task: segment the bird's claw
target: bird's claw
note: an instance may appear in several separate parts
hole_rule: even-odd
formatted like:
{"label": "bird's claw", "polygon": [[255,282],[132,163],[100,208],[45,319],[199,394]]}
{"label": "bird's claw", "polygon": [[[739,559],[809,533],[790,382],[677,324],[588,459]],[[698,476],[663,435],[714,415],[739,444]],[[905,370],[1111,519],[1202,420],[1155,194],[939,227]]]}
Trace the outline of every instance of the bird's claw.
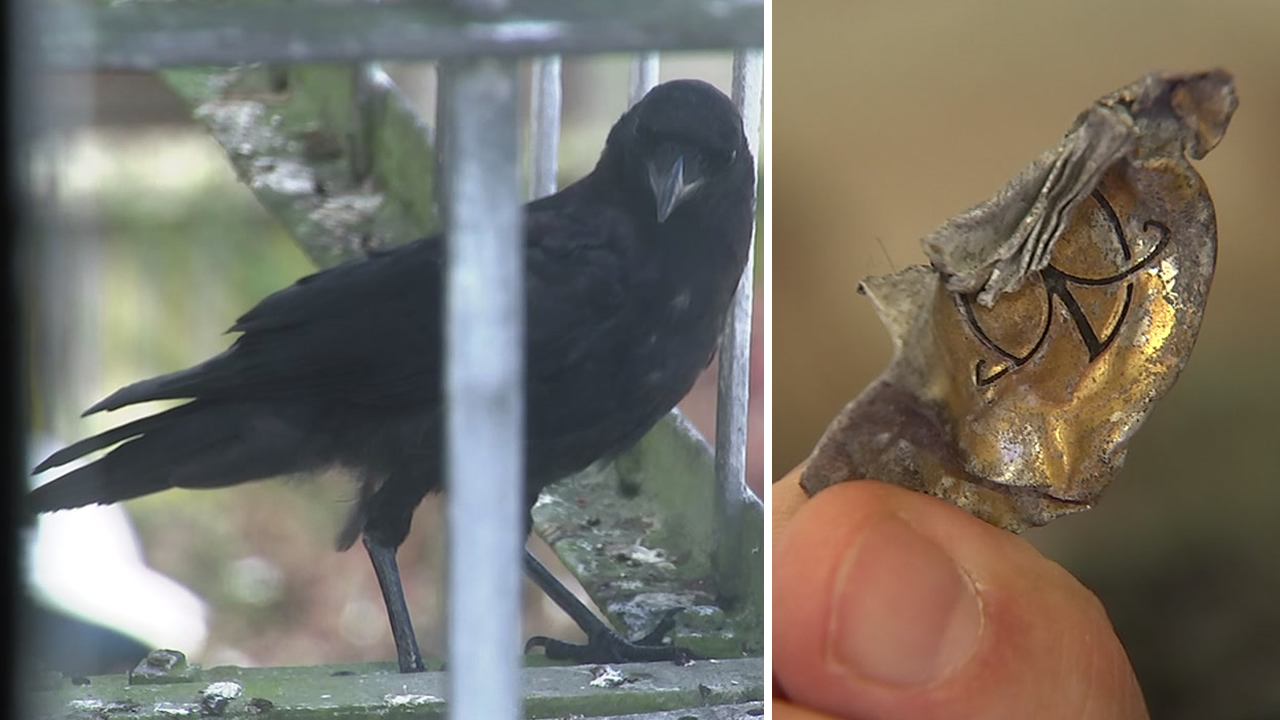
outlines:
{"label": "bird's claw", "polygon": [[666,612],[651,632],[636,640],[630,640],[605,627],[591,634],[586,644],[575,644],[543,636],[535,636],[529,639],[525,647],[526,654],[538,647],[542,647],[547,658],[554,660],[567,660],[579,664],[590,664],[668,661],[683,665],[700,658],[690,650],[665,642],[666,636],[675,626],[674,618],[680,611],[679,607]]}

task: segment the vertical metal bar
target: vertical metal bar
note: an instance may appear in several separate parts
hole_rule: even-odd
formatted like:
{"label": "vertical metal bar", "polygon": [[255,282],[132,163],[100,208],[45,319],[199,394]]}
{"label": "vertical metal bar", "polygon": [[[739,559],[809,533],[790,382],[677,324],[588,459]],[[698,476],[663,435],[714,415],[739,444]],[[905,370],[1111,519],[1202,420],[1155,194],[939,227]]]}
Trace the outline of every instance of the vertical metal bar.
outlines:
{"label": "vertical metal bar", "polygon": [[447,483],[449,534],[449,712],[454,719],[513,720],[522,716],[519,671],[520,561],[523,542],[524,442],[524,256],[521,238],[517,75],[515,61],[480,57],[449,65],[448,129],[451,134],[446,312]]}
{"label": "vertical metal bar", "polygon": [[434,171],[436,181],[434,187],[434,198],[436,205],[436,212],[440,227],[449,228],[451,209],[449,189],[452,181],[448,171],[453,166],[453,134],[450,124],[451,113],[450,108],[454,94],[452,84],[458,61],[448,60],[440,60],[435,65],[436,78],[435,129],[435,150],[436,164]]}
{"label": "vertical metal bar", "polygon": [[[730,599],[742,596],[746,592],[741,583],[753,574],[740,572],[742,529],[747,488],[745,483],[749,409],[751,323],[754,264],[754,224],[752,247],[729,312],[719,351],[715,468],[717,481],[717,544],[715,552],[715,566],[721,595]],[[761,105],[763,70],[762,52],[758,50],[742,50],[734,54],[732,96],[743,117],[744,129],[753,158],[758,158],[761,123]]]}
{"label": "vertical metal bar", "polygon": [[561,56],[544,56],[533,60],[530,122],[531,148],[531,167],[529,193],[530,200],[554,193],[557,188],[558,155],[562,105]]}
{"label": "vertical metal bar", "polygon": [[[65,212],[67,200],[61,183],[67,172],[67,159],[73,133],[91,122],[94,90],[89,73],[72,73],[56,77],[45,68],[38,52],[26,61],[35,64],[40,76],[40,103],[30,108],[29,118],[43,115],[31,143],[24,147],[28,189],[35,197],[35,210],[41,214],[41,240],[28,248],[35,280],[36,320],[26,340],[32,342],[36,387],[35,406],[36,430],[61,438],[75,437],[82,403],[99,393],[102,361],[101,334],[102,239],[91,219],[96,212],[92,199],[80,203],[79,212]],[[63,22],[78,22],[86,33],[94,30],[87,12],[65,14]],[[32,10],[43,27],[51,21],[39,4]]]}
{"label": "vertical metal bar", "polygon": [[[90,121],[94,92],[87,72],[56,77],[48,68],[50,59],[40,40],[53,27],[48,4],[30,0],[10,3],[6,68],[8,175],[9,236],[14,238],[18,271],[12,275],[18,286],[9,296],[9,349],[16,371],[9,375],[11,393],[6,424],[12,463],[7,469],[9,501],[3,525],[13,535],[7,539],[13,566],[5,568],[10,578],[31,578],[31,534],[19,531],[33,521],[25,513],[34,431],[49,433],[65,428],[100,376],[100,352],[96,329],[101,247],[96,229],[67,219],[58,204],[65,201],[59,186],[70,134]],[[23,582],[17,616],[18,651],[22,657],[39,657],[37,650],[56,640],[39,634],[32,612],[30,583]],[[79,6],[68,6],[57,16],[61,27],[93,39],[96,30],[90,14]],[[20,689],[15,700],[16,717],[38,717],[32,698]],[[16,688],[38,687],[30,667],[21,663],[15,671]],[[87,57],[75,57],[72,62],[87,61]]]}
{"label": "vertical metal bar", "polygon": [[362,182],[372,174],[375,151],[376,134],[382,122],[380,96],[377,90],[381,84],[389,81],[379,63],[361,63],[354,66],[352,74],[352,90],[353,100],[351,128],[353,134],[349,161],[352,177],[357,182]]}
{"label": "vertical metal bar", "polygon": [[648,91],[658,84],[659,76],[659,54],[655,52],[637,54],[633,59],[631,69],[630,96],[629,95],[630,104],[633,105],[643,98]]}
{"label": "vertical metal bar", "polygon": [[[20,262],[25,262],[39,243],[42,218],[31,188],[33,151],[41,124],[50,118],[43,111],[49,95],[41,91],[45,79],[37,59],[39,28],[37,17],[42,5],[34,0],[19,0],[10,4],[9,22],[3,30],[7,36],[5,72],[6,146],[11,150],[6,159],[8,206],[14,214],[9,221],[9,231],[16,240]],[[10,396],[19,400],[7,403],[6,439],[10,448],[26,448],[31,411],[29,387],[30,357],[17,349],[25,346],[23,340],[31,337],[30,311],[24,300],[32,296],[30,273],[17,272],[10,275],[20,284],[19,291],[6,294],[6,301],[18,307],[8,307],[9,335],[8,351],[18,371],[8,376]],[[30,466],[25,452],[12,452],[5,473],[7,477],[4,525],[10,547],[21,547],[25,500],[27,484],[15,480],[27,477]],[[51,641],[34,632],[34,617],[24,584],[17,616],[18,653],[20,657],[35,657],[35,650]],[[10,578],[28,578],[25,553],[9,551],[6,556],[15,566],[5,568]],[[37,717],[37,706],[28,693],[19,692],[14,703],[17,717]],[[26,663],[18,662],[12,684],[19,688],[32,687],[34,678]]]}

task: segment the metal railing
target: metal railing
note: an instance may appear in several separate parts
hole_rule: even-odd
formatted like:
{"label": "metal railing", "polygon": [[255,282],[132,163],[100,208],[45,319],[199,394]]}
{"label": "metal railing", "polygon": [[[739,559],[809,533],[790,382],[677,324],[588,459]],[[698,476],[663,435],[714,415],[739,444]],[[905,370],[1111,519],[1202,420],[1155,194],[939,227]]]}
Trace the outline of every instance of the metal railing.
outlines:
{"label": "metal railing", "polygon": [[[64,21],[65,8],[50,4],[39,37],[46,63],[63,68],[157,69],[198,64],[348,62],[351,75],[350,192],[366,175],[378,176],[391,196],[404,169],[388,167],[380,147],[394,141],[387,128],[373,126],[404,115],[395,90],[370,58],[441,59],[439,119],[434,149],[444,156],[440,207],[448,230],[446,378],[449,511],[450,710],[455,718],[512,718],[520,716],[518,635],[523,482],[523,244],[520,234],[519,91],[516,56],[539,55],[534,62],[530,142],[530,195],[537,197],[554,191],[560,119],[560,56],[547,54],[644,50],[633,62],[631,97],[633,103],[658,82],[658,50],[762,46],[763,4],[717,0],[614,3],[531,1],[512,11],[500,0],[459,1],[452,7],[427,3],[323,3],[307,6],[308,22],[298,23],[298,3],[273,2],[214,7],[196,2],[114,4],[88,9],[92,30]],[[745,486],[752,265],[748,259],[720,349],[715,468],[717,482],[714,569],[721,596],[730,600],[745,593],[742,583],[760,575],[744,571],[743,523],[760,520],[743,509],[757,502]],[[759,159],[762,52],[742,49],[735,56],[733,90],[755,158]],[[313,222],[316,210],[302,198],[279,189],[258,196],[293,229],[315,258],[332,263],[332,247],[315,239],[334,227]],[[344,231],[387,235],[433,220],[417,199],[401,198],[400,206],[375,202],[349,216]],[[255,120],[232,115],[189,76],[173,70],[169,81],[206,115],[202,119],[224,143]],[[299,74],[292,85],[305,89],[307,76]],[[252,185],[253,167],[241,172]]]}
{"label": "metal railing", "polygon": [[516,66],[510,59],[478,58],[450,62],[447,96],[441,104],[449,114],[450,152],[446,181],[449,204],[447,227],[445,381],[447,445],[445,462],[449,528],[449,684],[453,718],[499,718],[520,716],[519,660],[513,640],[519,634],[524,482],[524,247],[521,234]]}

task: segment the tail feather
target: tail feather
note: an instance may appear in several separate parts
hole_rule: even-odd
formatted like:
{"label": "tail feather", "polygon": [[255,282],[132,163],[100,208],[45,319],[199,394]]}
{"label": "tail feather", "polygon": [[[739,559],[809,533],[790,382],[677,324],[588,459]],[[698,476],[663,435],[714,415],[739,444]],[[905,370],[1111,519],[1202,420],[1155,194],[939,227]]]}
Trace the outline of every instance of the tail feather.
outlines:
{"label": "tail feather", "polygon": [[54,453],[40,463],[33,469],[33,473],[40,473],[66,464],[95,451],[108,447],[158,428],[164,424],[192,411],[190,405],[184,405],[131,422],[77,442]]}
{"label": "tail feather", "polygon": [[112,482],[105,458],[76,469],[32,490],[29,495],[30,507],[36,513],[73,508],[94,504],[107,504],[140,496],[168,488],[168,484],[160,481],[159,477],[153,474],[132,476],[129,483]]}
{"label": "tail feather", "polygon": [[115,410],[129,405],[156,400],[191,398],[198,395],[201,388],[210,383],[211,379],[218,377],[228,352],[224,352],[204,362],[189,368],[133,383],[116,391],[104,399],[85,410],[81,417],[104,411]]}
{"label": "tail feather", "polygon": [[319,464],[319,458],[306,453],[307,430],[260,406],[208,405],[196,401],[126,425],[82,441],[54,454],[37,468],[54,467],[121,440],[127,440],[101,458],[30,491],[29,503],[35,513],[123,501],[174,487],[199,488],[223,487],[313,469]]}

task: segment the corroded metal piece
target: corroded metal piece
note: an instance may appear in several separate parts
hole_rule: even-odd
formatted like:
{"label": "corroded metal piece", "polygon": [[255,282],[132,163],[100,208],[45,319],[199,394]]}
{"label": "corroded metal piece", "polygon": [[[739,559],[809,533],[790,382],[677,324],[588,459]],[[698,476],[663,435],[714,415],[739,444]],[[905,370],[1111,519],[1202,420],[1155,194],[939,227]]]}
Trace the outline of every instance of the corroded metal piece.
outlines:
{"label": "corroded metal piece", "polygon": [[1041,157],[989,200],[953,218],[922,241],[932,266],[911,266],[896,274],[865,279],[858,290],[870,297],[894,341],[895,355],[887,370],[838,415],[819,442],[801,479],[810,496],[833,483],[860,478],[879,479],[939,496],[996,525],[1016,531],[1089,507],[1121,468],[1128,443],[1156,402],[1172,385],[1190,355],[1199,327],[1215,263],[1216,223],[1209,192],[1187,158],[1200,159],[1221,140],[1237,104],[1230,74],[1215,71],[1192,74],[1153,74],[1101,99],[1083,112],[1059,146]]}

